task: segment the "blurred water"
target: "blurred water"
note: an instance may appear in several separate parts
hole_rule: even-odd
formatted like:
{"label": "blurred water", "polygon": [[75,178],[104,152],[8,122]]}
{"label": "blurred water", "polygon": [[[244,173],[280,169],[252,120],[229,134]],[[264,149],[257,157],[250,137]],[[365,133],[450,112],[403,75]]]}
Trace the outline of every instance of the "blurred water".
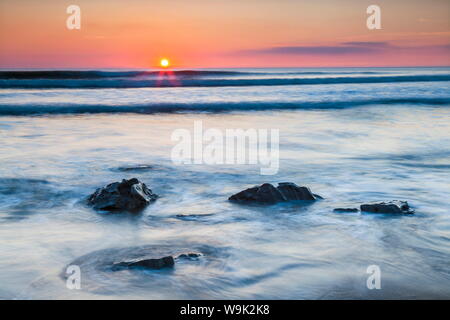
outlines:
{"label": "blurred water", "polygon": [[[450,222],[448,193],[450,189],[450,109],[448,104],[400,103],[374,104],[349,107],[299,108],[292,110],[267,109],[259,111],[233,110],[226,112],[60,114],[33,116],[2,115],[0,121],[0,298],[54,299],[143,298],[157,299],[252,298],[320,299],[325,298],[450,298]],[[185,100],[195,104],[201,100],[234,100],[258,97],[262,100],[282,99],[327,101],[331,99],[349,100],[364,96],[448,98],[448,82],[412,83],[399,84],[362,84],[236,88],[192,88],[32,90],[2,89],[0,105],[39,104],[46,105],[63,101],[87,104],[127,103],[140,100]],[[192,129],[195,120],[202,120],[205,128],[274,128],[280,130],[280,170],[276,176],[261,176],[257,165],[216,166],[212,165],[175,166],[170,159],[172,131],[181,128]],[[97,188],[108,183],[131,177],[139,178],[161,197],[138,215],[97,213],[80,202]],[[310,205],[286,204],[264,207],[249,207],[228,203],[228,196],[257,183],[290,181],[307,186],[325,198]],[[108,261],[138,250],[187,251],[205,251],[205,258],[195,262],[181,262],[174,269],[156,272],[137,270],[110,273],[99,267]],[[406,199],[417,213],[408,217],[357,213],[334,213],[333,208],[355,206],[367,201]],[[67,290],[62,274],[70,263],[80,264],[82,269],[81,290]],[[367,290],[368,265],[379,265],[382,273],[382,290]],[[140,164],[154,165],[147,170],[118,170]]]}

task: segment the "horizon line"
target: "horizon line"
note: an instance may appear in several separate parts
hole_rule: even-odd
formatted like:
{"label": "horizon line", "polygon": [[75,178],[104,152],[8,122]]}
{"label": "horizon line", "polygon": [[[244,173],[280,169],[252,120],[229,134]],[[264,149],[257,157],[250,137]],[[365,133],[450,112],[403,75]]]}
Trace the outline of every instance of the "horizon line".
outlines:
{"label": "horizon line", "polygon": [[241,67],[177,67],[165,69],[154,67],[49,67],[0,67],[0,71],[8,71],[13,70],[22,71],[45,70],[65,71],[66,70],[81,70],[79,71],[88,70],[140,70],[163,71],[174,71],[198,69],[292,69],[296,68],[313,69],[325,68],[330,69],[359,68],[450,68],[450,64],[448,65],[424,65],[410,66],[412,65],[386,66],[295,66],[283,67],[267,66],[263,67],[259,66],[245,67],[239,66]]}

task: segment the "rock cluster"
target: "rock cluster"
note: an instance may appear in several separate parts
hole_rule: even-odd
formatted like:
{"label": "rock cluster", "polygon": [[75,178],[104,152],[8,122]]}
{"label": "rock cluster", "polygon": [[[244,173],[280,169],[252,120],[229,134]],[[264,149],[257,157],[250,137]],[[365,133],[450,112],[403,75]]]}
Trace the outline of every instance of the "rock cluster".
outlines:
{"label": "rock cluster", "polygon": [[[137,211],[142,209],[150,203],[156,200],[158,196],[151,191],[146,185],[135,178],[128,180],[124,179],[120,182],[115,182],[98,189],[89,197],[87,202],[95,209],[99,210],[116,211]],[[299,186],[291,182],[282,182],[276,187],[269,183],[265,183],[259,186],[255,186],[244,190],[229,197],[228,200],[234,202],[244,204],[258,204],[269,205],[284,202],[300,200],[305,201],[313,201],[324,198],[311,192],[309,188],[305,186]],[[393,201],[362,204],[359,209],[363,212],[402,214],[410,214],[414,213],[406,201],[393,200]],[[358,208],[336,208],[332,211],[339,212],[358,212]],[[176,217],[185,217],[181,215]]]}

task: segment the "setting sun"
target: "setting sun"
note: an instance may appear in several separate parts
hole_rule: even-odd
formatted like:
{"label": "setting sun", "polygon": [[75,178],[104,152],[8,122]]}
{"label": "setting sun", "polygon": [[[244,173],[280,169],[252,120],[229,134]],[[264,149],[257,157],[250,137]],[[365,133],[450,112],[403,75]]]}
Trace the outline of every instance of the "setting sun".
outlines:
{"label": "setting sun", "polygon": [[160,60],[160,66],[164,68],[165,68],[169,67],[170,63],[168,59],[164,58]]}

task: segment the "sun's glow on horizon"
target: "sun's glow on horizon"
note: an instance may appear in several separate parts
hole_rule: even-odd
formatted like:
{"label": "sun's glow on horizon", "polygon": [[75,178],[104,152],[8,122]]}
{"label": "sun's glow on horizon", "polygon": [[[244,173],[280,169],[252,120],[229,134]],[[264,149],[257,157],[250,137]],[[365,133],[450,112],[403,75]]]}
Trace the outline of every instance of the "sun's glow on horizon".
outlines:
{"label": "sun's glow on horizon", "polygon": [[166,58],[164,58],[160,60],[160,66],[163,68],[168,68],[170,65],[170,61]]}
{"label": "sun's glow on horizon", "polygon": [[[416,0],[384,1],[381,17],[383,29],[374,31],[367,28],[367,20],[370,16],[359,0],[347,0],[343,6],[339,0],[328,0],[324,6],[307,0],[284,1],[280,11],[280,1],[274,0],[259,1],[258,5],[250,1],[208,0],[190,1],[137,1],[131,6],[125,1],[109,1],[95,0],[78,2],[89,2],[89,7],[81,10],[89,12],[89,21],[85,21],[86,13],[78,18],[73,15],[65,15],[63,5],[56,6],[53,1],[27,0],[27,10],[23,9],[23,1],[0,0],[0,67],[6,69],[16,68],[45,69],[100,69],[107,68],[152,69],[165,72],[182,68],[330,67],[423,66],[450,65],[448,44],[450,32],[448,25],[450,1],[438,0],[428,2]],[[81,31],[69,30],[63,25],[65,21],[80,20]],[[330,21],[342,21],[330,27]],[[164,59],[168,59],[168,65],[160,63]],[[389,11],[389,26],[385,20]],[[37,22],[40,27],[29,27]],[[407,6],[399,3],[415,3]]]}

